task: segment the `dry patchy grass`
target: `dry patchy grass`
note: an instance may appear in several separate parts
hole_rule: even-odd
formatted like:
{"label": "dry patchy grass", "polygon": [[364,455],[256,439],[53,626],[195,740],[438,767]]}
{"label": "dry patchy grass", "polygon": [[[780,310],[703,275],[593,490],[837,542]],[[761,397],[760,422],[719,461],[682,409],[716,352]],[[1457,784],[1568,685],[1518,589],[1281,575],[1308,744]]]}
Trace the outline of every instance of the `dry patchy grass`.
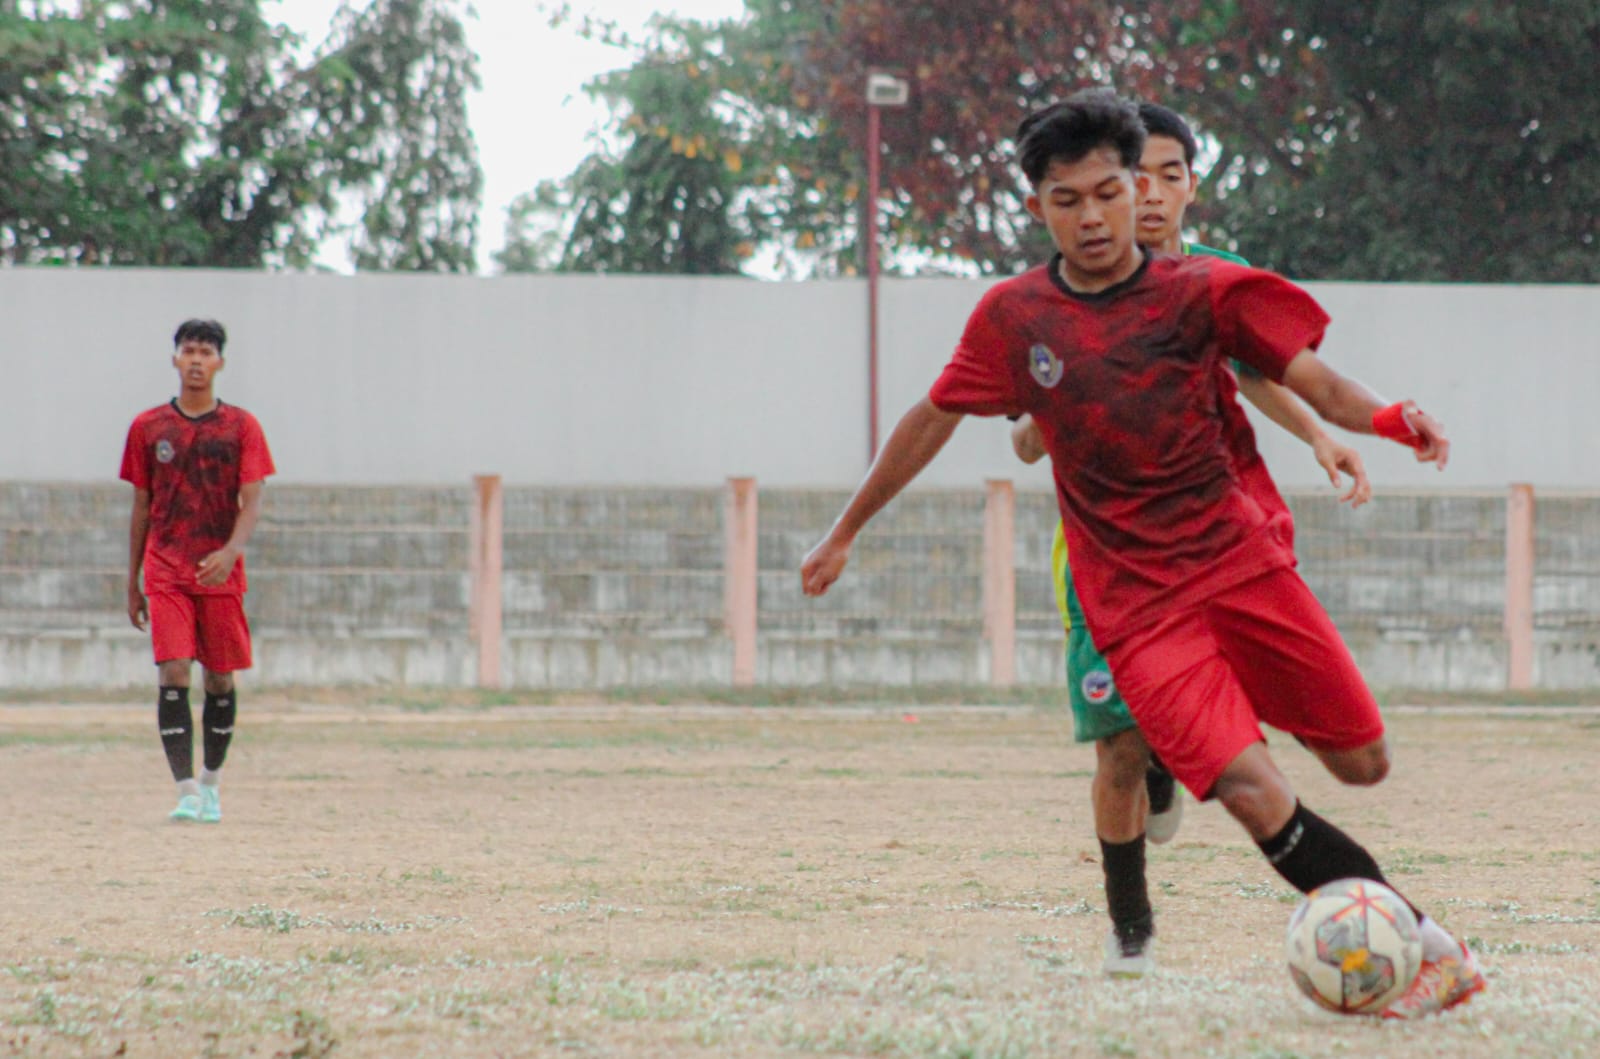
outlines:
{"label": "dry patchy grass", "polygon": [[1087,802],[1092,753],[1072,744],[1063,714],[1034,707],[445,706],[432,710],[249,702],[227,772],[223,825],[167,825],[170,794],[149,711],[121,706],[0,706],[0,787],[8,807],[0,869],[0,1053],[33,1056],[525,1056],[1248,1057],[1252,1059],[1389,1054],[1538,1057],[1600,1054],[1600,1013],[1591,999],[1600,964],[1600,718],[1588,713],[1406,711],[1391,717],[1398,767],[1377,790],[1339,788],[1287,739],[1273,742],[1305,799],[1371,846],[1397,885],[1481,951],[1492,989],[1467,1009],[1425,1023],[1398,1025],[1324,1015],[1295,994],[1281,966],[1281,930],[1296,899],[1216,806],[1192,807],[1176,842],[1150,851],[1162,971],[1145,982],[1108,982],[1098,971],[1106,915]]}

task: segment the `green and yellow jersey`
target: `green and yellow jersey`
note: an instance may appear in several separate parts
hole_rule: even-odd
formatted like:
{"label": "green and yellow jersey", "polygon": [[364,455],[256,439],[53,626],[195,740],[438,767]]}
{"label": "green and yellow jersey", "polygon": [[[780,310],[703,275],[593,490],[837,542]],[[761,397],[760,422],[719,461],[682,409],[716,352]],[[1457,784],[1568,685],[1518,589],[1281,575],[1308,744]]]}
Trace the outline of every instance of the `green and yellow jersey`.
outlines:
{"label": "green and yellow jersey", "polygon": [[1206,246],[1196,243],[1184,243],[1182,252],[1184,256],[1195,255],[1215,257],[1249,267],[1249,262],[1239,255],[1223,250]]}

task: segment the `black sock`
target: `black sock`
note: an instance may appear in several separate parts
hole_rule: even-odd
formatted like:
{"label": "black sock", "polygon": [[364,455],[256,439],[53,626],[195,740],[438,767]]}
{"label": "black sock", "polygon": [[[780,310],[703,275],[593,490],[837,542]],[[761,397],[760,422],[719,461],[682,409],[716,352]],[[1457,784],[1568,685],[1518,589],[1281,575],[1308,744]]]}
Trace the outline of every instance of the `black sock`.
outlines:
{"label": "black sock", "polygon": [[1145,835],[1128,842],[1112,843],[1100,838],[1109,915],[1119,936],[1134,934],[1149,936],[1153,931],[1153,912],[1149,901],[1145,868]]}
{"label": "black sock", "polygon": [[222,768],[232,736],[235,722],[237,699],[235,690],[219,694],[207,693],[202,716],[202,724],[205,768],[211,772]]}
{"label": "black sock", "polygon": [[[1279,834],[1257,844],[1269,861],[1284,879],[1303,894],[1333,880],[1351,877],[1369,879],[1389,886],[1372,855],[1338,828],[1297,802],[1295,811]],[[1412,910],[1420,916],[1420,912],[1412,905]]]}
{"label": "black sock", "polygon": [[180,782],[193,779],[193,721],[189,703],[189,688],[177,686],[160,686],[158,702],[158,726],[161,740],[174,780]]}

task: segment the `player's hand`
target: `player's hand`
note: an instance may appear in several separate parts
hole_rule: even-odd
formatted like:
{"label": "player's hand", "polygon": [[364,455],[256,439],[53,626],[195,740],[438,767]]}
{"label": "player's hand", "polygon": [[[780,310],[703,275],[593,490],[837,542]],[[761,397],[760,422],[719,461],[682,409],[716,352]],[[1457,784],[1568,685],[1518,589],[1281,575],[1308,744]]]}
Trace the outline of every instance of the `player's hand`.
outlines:
{"label": "player's hand", "polygon": [[1448,460],[1450,444],[1444,433],[1443,425],[1411,402],[1406,402],[1403,414],[1407,424],[1422,440],[1416,447],[1416,458],[1418,462],[1435,462],[1439,470],[1444,470]]}
{"label": "player's hand", "polygon": [[131,622],[135,628],[142,631],[146,629],[148,621],[148,605],[144,595],[137,584],[129,583],[127,593],[127,611]]}
{"label": "player's hand", "polygon": [[812,549],[804,558],[801,569],[803,592],[809,596],[822,596],[839,577],[848,563],[851,541],[837,541],[831,534]]}
{"label": "player's hand", "polygon": [[230,575],[239,557],[239,550],[228,546],[224,547],[204,557],[198,565],[196,571],[198,583],[203,586],[214,587],[224,584]]}
{"label": "player's hand", "polygon": [[1340,502],[1349,502],[1353,508],[1358,508],[1371,499],[1371,486],[1361,457],[1355,450],[1338,442],[1324,432],[1313,443],[1312,448],[1316,460],[1328,475],[1331,483],[1337,488],[1345,488],[1340,474],[1348,475],[1351,480],[1350,488],[1340,496]]}

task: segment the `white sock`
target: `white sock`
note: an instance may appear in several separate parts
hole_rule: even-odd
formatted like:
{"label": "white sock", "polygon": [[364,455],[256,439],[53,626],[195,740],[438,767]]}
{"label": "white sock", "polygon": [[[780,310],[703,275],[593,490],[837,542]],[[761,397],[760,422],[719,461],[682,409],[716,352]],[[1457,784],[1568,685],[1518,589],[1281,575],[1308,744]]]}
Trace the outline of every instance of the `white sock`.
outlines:
{"label": "white sock", "polygon": [[202,785],[214,787],[218,786],[220,782],[220,770],[215,770],[207,769],[203,767],[200,774],[199,781]]}
{"label": "white sock", "polygon": [[1422,958],[1427,961],[1436,961],[1443,958],[1460,956],[1460,945],[1437,922],[1424,914],[1419,923],[1422,941]]}
{"label": "white sock", "polygon": [[200,792],[198,782],[192,778],[187,780],[179,781],[177,785],[179,790],[180,797],[185,796],[198,796]]}

